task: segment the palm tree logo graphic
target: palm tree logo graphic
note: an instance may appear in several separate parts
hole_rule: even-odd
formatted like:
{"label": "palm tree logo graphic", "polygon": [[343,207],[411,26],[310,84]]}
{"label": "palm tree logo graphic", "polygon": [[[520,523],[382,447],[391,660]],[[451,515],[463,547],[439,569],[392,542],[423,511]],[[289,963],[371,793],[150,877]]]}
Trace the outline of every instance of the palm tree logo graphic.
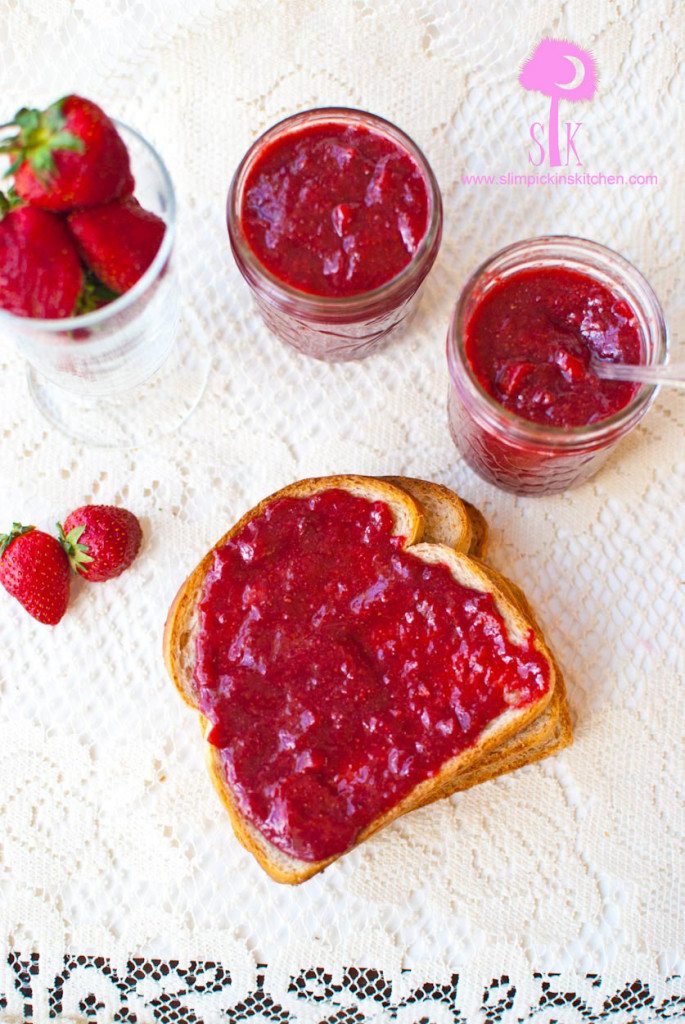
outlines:
{"label": "palm tree logo graphic", "polygon": [[523,63],[518,81],[526,90],[539,92],[550,98],[548,125],[548,148],[550,167],[561,166],[559,146],[559,99],[574,101],[590,100],[594,97],[597,85],[597,72],[595,60],[591,53],[566,40],[545,38],[537,46],[529,58]]}

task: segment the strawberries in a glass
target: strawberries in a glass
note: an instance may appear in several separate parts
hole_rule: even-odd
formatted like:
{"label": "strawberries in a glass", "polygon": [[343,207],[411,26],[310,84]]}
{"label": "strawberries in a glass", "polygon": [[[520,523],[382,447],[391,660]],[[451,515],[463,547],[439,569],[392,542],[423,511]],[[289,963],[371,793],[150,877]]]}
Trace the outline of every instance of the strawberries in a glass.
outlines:
{"label": "strawberries in a glass", "polygon": [[27,203],[54,211],[64,211],[103,204],[133,192],[134,185],[127,148],[112,121],[96,103],[75,95],[70,95],[52,104],[44,111],[25,108],[17,112],[12,123],[19,129],[16,135],[1,142],[0,151],[9,154],[12,164],[9,172],[14,175],[16,193]]}
{"label": "strawberries in a glass", "polygon": [[142,208],[135,198],[129,197],[100,207],[75,211],[68,216],[67,221],[69,228],[77,243],[83,259],[100,281],[114,292],[121,294],[130,289],[140,278],[153,260],[161,244],[165,231],[165,224],[161,218]]}
{"label": "strawberries in a glass", "polygon": [[[0,198],[0,306],[16,315],[37,318],[61,318],[89,313],[129,290],[148,269],[159,249],[167,226],[158,215],[145,210],[133,196],[134,182],[128,150],[113,121],[94,102],[72,94],[43,109],[22,108],[4,129],[16,128],[15,134],[0,140],[0,153],[8,156],[11,165],[6,173],[14,177],[12,210],[9,203]],[[81,338],[78,330],[70,337]]]}
{"label": "strawberries in a glass", "polygon": [[47,211],[36,207],[22,206],[11,209],[6,198],[0,193],[0,304],[15,315],[31,317],[50,318],[68,317],[76,311],[84,280],[84,274],[74,242],[62,219]]}

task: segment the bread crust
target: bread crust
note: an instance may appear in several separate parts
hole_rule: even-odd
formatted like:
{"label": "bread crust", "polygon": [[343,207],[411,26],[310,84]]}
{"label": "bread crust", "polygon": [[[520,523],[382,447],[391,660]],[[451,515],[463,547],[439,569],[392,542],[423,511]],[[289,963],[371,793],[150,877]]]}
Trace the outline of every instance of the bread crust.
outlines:
{"label": "bread crust", "polygon": [[471,526],[472,535],[471,544],[468,553],[472,555],[480,558],[484,557],[487,551],[489,536],[487,523],[481,511],[464,499],[461,499],[469,517]]}
{"label": "bread crust", "polygon": [[[485,556],[488,539],[488,529],[486,520],[480,510],[444,485],[418,478],[402,476],[384,476],[383,479],[405,490],[421,504],[427,513],[427,523],[434,527],[430,517],[431,507],[445,506],[451,511],[455,521],[449,540],[442,529],[439,536],[424,536],[427,541],[440,541],[468,554],[481,558]],[[459,523],[458,529],[455,522]]]}
{"label": "bread crust", "polygon": [[472,516],[471,511],[478,512],[473,507],[467,508],[467,503],[444,485],[418,478],[401,476],[384,476],[383,480],[405,491],[424,508],[429,533],[424,532],[423,539],[429,542],[445,543],[459,551],[466,553],[479,553],[481,546],[479,542],[479,527],[476,516]]}
{"label": "bread crust", "polygon": [[[183,653],[193,641],[193,620],[207,573],[213,564],[213,553],[274,501],[286,497],[305,497],[336,487],[386,502],[392,508],[397,533],[405,537],[405,548],[425,560],[447,563],[460,583],[491,593],[511,635],[525,636],[532,632],[533,644],[550,665],[550,682],[546,695],[528,707],[504,713],[496,729],[489,727],[474,745],[444,764],[436,775],[418,784],[407,796],[365,828],[354,843],[355,847],[397,818],[425,804],[543,756],[570,741],[570,722],[566,726],[564,681],[523,593],[511,582],[467,552],[483,550],[487,531],[482,515],[443,486],[412,478],[392,477],[380,479],[358,476],[339,475],[298,481],[262,500],[217,541],[181,586],[171,606],[164,631],[164,659],[170,676],[186,704],[198,708],[192,687],[193,675],[183,663]],[[278,851],[238,810],[222,772],[220,751],[205,742],[209,773],[229,816],[236,837],[275,881],[297,885],[324,869],[341,855],[315,862],[304,862]],[[459,527],[461,551],[443,544],[423,544],[425,517],[420,495],[426,499],[447,501]],[[200,714],[205,741],[211,724]]]}

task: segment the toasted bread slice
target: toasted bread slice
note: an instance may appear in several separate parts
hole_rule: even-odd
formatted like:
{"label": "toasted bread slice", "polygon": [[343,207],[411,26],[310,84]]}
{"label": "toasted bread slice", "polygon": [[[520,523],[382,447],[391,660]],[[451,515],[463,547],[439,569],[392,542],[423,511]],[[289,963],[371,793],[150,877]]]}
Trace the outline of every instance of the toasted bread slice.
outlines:
{"label": "toasted bread slice", "polygon": [[[454,789],[482,764],[486,758],[533,724],[549,708],[554,708],[561,677],[537,624],[515,598],[516,592],[504,579],[493,574],[476,559],[443,543],[431,544],[423,541],[425,512],[421,505],[402,488],[386,480],[349,476],[337,476],[300,481],[267,498],[244,516],[214,547],[219,548],[275,500],[285,497],[303,497],[334,488],[342,488],[373,501],[382,500],[392,509],[395,535],[405,537],[405,547],[427,563],[440,563],[448,566],[454,578],[464,586],[490,593],[505,624],[511,642],[521,645],[532,632],[535,648],[547,660],[550,671],[550,687],[541,698],[526,707],[509,709],[489,724],[472,746],[447,762],[436,775],[421,782],[407,796],[365,828],[356,839],[355,846],[396,818]],[[164,647],[165,660],[172,679],[186,701],[195,707],[194,672],[195,643],[199,626],[198,609],[206,575],[212,564],[213,548],[199,564],[179,591],[170,611],[165,632]],[[304,861],[278,850],[240,812],[223,772],[219,752],[207,743],[207,751],[211,776],[227,809],[237,836],[268,873],[277,881],[296,884],[321,871],[338,856],[315,862]],[[512,758],[520,757],[531,744],[514,743],[508,755]],[[418,495],[425,482],[412,481],[408,486]],[[462,527],[460,535],[464,544],[468,531]],[[210,723],[203,720],[204,735],[208,734]],[[433,503],[423,487],[423,495],[429,506]],[[442,527],[435,525],[433,535],[439,534]],[[470,535],[468,542],[470,548],[475,539]]]}
{"label": "toasted bread slice", "polygon": [[193,688],[195,644],[198,625],[197,606],[206,575],[212,564],[214,552],[240,531],[251,519],[256,518],[275,500],[286,497],[306,497],[318,491],[342,487],[354,494],[387,502],[393,513],[395,534],[406,538],[407,546],[423,538],[424,514],[419,505],[404,491],[387,483],[360,476],[345,475],[322,478],[312,478],[296,482],[264,499],[237,522],[207,553],[178,591],[167,617],[163,642],[165,663],[172,679],[186,703],[195,708],[196,700]]}
{"label": "toasted bread slice", "polygon": [[[546,737],[538,740],[529,748],[512,754],[503,749],[494,752],[483,759],[481,763],[470,770],[462,773],[451,786],[445,787],[436,799],[449,796],[456,792],[462,791],[548,757],[560,751],[572,742],[572,729],[570,715],[566,701],[559,697],[549,714],[549,727]],[[548,718],[546,714],[540,718]]]}
{"label": "toasted bread slice", "polygon": [[[523,730],[500,745],[496,750],[485,756],[475,768],[465,771],[434,797],[439,799],[545,758],[559,751],[572,742],[572,730],[563,677],[557,666],[557,685],[552,700],[546,709]],[[468,551],[474,557],[482,558],[487,539],[487,523],[478,509],[443,486],[426,481],[415,481],[408,478],[397,477],[391,479],[422,501],[427,512],[423,540],[450,543],[462,551],[468,543]],[[482,569],[504,589],[529,620],[535,621],[530,604],[520,588],[484,563]],[[462,529],[460,512],[449,514],[449,508],[454,509],[455,502],[460,503],[470,521],[470,534]]]}
{"label": "toasted bread slice", "polygon": [[423,539],[428,542],[445,544],[459,551],[479,557],[483,557],[487,539],[487,524],[480,511],[445,486],[417,478],[397,476],[388,476],[383,479],[407,492],[423,509],[425,517],[424,535]]}
{"label": "toasted bread slice", "polygon": [[461,499],[469,517],[472,535],[471,542],[468,553],[476,557],[481,558],[486,556],[489,536],[487,523],[481,511],[464,499]]}
{"label": "toasted bread slice", "polygon": [[[420,479],[397,476],[382,478],[406,491],[422,505],[425,515],[423,540],[427,542],[448,544],[456,549],[481,558],[487,541],[487,525],[480,511],[445,486]],[[508,740],[484,759],[477,769],[464,773],[465,778],[474,780],[462,786],[456,778],[450,793],[490,779],[547,756],[569,743],[571,736],[563,679],[559,673],[557,689],[549,706],[521,732]],[[533,617],[529,604],[520,590],[503,577],[496,575],[501,586],[509,588],[510,597],[520,605],[528,619]]]}

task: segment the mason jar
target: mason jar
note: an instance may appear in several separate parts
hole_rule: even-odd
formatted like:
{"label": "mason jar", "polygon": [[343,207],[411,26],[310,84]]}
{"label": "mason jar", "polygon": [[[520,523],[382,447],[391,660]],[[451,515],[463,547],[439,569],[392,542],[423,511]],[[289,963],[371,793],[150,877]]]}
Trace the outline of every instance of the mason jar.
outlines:
{"label": "mason jar", "polygon": [[[230,243],[238,268],[250,287],[257,306],[267,326],[280,339],[303,353],[322,360],[337,361],[363,358],[378,348],[381,343],[407,323],[418,303],[421,286],[436,258],[442,234],[442,201],[436,178],[426,158],[416,144],[399,128],[380,117],[360,110],[332,107],[310,110],[288,117],[265,132],[249,149],[234,175],[228,194],[227,219]],[[427,219],[425,231],[410,260],[396,275],[372,290],[341,296],[312,294],[288,283],[269,270],[251,247],[244,230],[242,215],[246,184],[255,165],[274,142],[290,134],[329,124],[362,127],[388,140],[409,155],[420,171],[427,192]]]}
{"label": "mason jar", "polygon": [[465,284],[453,312],[447,338],[447,357],[450,379],[448,403],[449,426],[454,443],[466,462],[481,476],[500,487],[521,494],[544,494],[563,491],[581,484],[598,470],[620,440],[638,425],[653,402],[658,387],[642,384],[627,404],[605,419],[579,426],[550,426],[526,419],[504,407],[488,393],[476,377],[465,350],[466,330],[472,315],[494,286],[526,269],[557,268],[574,271],[593,278],[629,305],[637,321],[643,364],[664,363],[667,353],[667,332],[663,313],[653,290],[639,271],[621,255],[592,241],[569,236],[547,236],[521,241],[502,249],[479,266]]}

